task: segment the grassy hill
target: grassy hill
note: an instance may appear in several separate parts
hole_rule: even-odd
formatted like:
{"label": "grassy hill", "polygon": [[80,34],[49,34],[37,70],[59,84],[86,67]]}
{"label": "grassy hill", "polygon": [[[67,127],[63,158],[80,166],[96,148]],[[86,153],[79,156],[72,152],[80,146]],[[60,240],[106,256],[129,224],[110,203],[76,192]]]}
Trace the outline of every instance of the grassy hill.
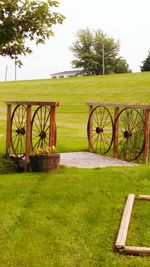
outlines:
{"label": "grassy hill", "polygon": [[[149,194],[150,182],[149,176],[150,170],[150,164],[140,166],[87,169],[68,168],[62,167],[55,173],[24,173],[0,174],[0,267],[117,267],[150,267],[150,256],[128,256],[123,253],[114,252],[114,245],[126,198],[128,194]],[[87,149],[86,127],[88,116],[87,101],[98,101],[102,102],[142,104],[150,104],[150,73],[136,73],[134,74],[111,75],[105,76],[45,80],[6,82],[0,82],[0,152],[4,154],[5,144],[6,106],[4,102],[9,99],[14,100],[59,100],[61,105],[57,109],[57,121],[58,131],[57,151],[74,151]],[[136,201],[130,226],[127,244],[135,246],[150,246],[150,233],[149,229],[150,209],[150,202]]]}
{"label": "grassy hill", "polygon": [[[87,148],[86,128],[88,116],[88,109],[86,103],[88,101],[95,101],[115,103],[131,103],[140,104],[150,103],[150,73],[136,73],[113,75],[73,78],[41,80],[22,81],[12,82],[0,82],[0,117],[1,131],[4,135],[1,141],[4,144],[5,131],[6,111],[5,101],[9,99],[14,100],[56,100],[60,101],[60,106],[57,110],[57,134],[58,138],[57,143],[57,147],[59,151],[69,151],[86,150]],[[0,148],[0,149],[4,149],[4,145]]]}

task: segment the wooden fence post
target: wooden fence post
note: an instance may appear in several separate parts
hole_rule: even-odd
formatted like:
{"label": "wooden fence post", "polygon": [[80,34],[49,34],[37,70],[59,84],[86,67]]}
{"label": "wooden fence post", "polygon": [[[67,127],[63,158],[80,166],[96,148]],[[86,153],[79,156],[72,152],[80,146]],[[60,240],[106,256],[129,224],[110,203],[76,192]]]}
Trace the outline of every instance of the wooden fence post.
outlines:
{"label": "wooden fence post", "polygon": [[144,162],[147,163],[148,163],[148,159],[149,159],[148,155],[149,151],[149,138],[150,122],[150,110],[148,109],[146,109],[145,112],[145,139],[144,154]]}
{"label": "wooden fence post", "polygon": [[29,159],[30,154],[31,142],[31,105],[27,105],[27,118],[26,133],[26,143],[25,158],[25,170],[27,170],[29,163],[30,160]]}
{"label": "wooden fence post", "polygon": [[119,109],[120,108],[116,107],[114,109],[114,130],[113,145],[113,156],[116,158],[118,158],[118,128],[119,124],[117,118],[119,113]]}
{"label": "wooden fence post", "polygon": [[6,131],[6,156],[9,157],[11,144],[11,105],[7,105],[7,124],[6,128],[7,126]]}
{"label": "wooden fence post", "polygon": [[55,118],[55,106],[53,106],[51,107],[50,116],[50,129],[49,144],[51,146],[55,146],[56,144],[56,139],[55,141],[56,137],[56,133]]}

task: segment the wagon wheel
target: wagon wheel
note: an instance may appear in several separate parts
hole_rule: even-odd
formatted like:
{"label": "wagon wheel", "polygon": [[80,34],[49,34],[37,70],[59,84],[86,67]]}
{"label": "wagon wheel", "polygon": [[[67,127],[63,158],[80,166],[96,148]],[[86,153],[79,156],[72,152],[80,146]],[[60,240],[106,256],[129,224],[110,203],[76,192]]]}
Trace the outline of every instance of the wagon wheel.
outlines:
{"label": "wagon wheel", "polygon": [[23,158],[25,156],[26,134],[26,127],[27,115],[27,111],[26,106],[22,105],[17,105],[14,110],[12,114],[11,121],[11,144],[13,153],[19,158]]}
{"label": "wagon wheel", "polygon": [[89,117],[87,128],[88,140],[90,148],[94,153],[97,153],[104,154],[108,152],[112,144],[113,140],[113,120],[110,112],[106,107],[102,106],[96,106],[92,111]]}
{"label": "wagon wheel", "polygon": [[124,159],[122,160],[132,161],[136,160],[141,154],[144,148],[145,139],[144,132],[144,120],[141,114],[138,110],[131,108],[124,108],[119,114],[117,118],[118,124],[118,154],[119,158]]}
{"label": "wagon wheel", "polygon": [[[39,107],[38,107],[33,116],[31,124],[31,130],[32,146],[32,150],[41,149],[46,149],[50,144],[50,137],[51,139],[50,132],[50,121],[51,107],[41,106]],[[55,127],[55,139],[54,146],[56,143],[56,124]]]}

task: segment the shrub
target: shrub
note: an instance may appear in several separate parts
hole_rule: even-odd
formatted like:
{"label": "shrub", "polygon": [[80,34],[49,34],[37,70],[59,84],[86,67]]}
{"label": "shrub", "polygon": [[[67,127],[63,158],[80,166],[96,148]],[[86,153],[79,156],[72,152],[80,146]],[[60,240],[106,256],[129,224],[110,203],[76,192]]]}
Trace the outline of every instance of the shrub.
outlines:
{"label": "shrub", "polygon": [[0,160],[0,174],[7,174],[11,173],[18,172],[18,166],[16,162],[11,159],[8,159],[4,157],[1,157]]}

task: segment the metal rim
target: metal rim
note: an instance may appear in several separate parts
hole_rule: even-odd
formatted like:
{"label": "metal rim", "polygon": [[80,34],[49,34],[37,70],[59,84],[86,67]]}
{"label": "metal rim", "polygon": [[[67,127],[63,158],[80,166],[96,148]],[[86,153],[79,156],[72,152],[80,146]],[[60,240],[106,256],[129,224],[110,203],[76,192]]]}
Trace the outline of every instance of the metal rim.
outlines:
{"label": "metal rim", "polygon": [[26,106],[20,104],[16,106],[12,114],[11,121],[11,145],[13,153],[19,158],[23,158],[25,156],[26,142],[26,129],[27,115],[27,111]]}
{"label": "metal rim", "polygon": [[[31,124],[31,138],[32,150],[39,149],[46,149],[48,146],[49,148],[50,140],[50,118],[51,108],[46,106],[39,106],[34,113]],[[55,132],[55,143],[56,141],[56,131]],[[54,128],[56,129],[56,127]]]}
{"label": "metal rim", "polygon": [[118,157],[121,159],[128,161],[133,161],[137,160],[143,151],[145,143],[144,126],[144,120],[141,114],[137,109],[131,108],[125,108],[119,113],[117,118],[116,121],[118,124]]}
{"label": "metal rim", "polygon": [[92,152],[101,154],[102,155],[107,153],[110,149],[112,145],[113,139],[113,121],[112,116],[110,112],[107,107],[101,106],[96,106],[92,111],[89,117],[87,128],[87,132],[89,145]]}

